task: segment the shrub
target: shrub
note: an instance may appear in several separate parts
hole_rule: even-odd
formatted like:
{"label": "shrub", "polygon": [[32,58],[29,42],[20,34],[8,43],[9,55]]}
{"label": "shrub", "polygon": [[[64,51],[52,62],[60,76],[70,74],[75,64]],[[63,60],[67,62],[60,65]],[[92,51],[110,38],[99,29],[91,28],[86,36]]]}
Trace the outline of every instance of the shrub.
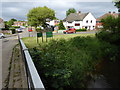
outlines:
{"label": "shrub", "polygon": [[16,28],[14,29],[19,28],[20,28],[20,26],[12,26],[12,28]]}
{"label": "shrub", "polygon": [[16,32],[15,28],[9,28],[12,32],[12,34],[15,34]]}
{"label": "shrub", "polygon": [[77,29],[76,32],[85,31],[87,31],[87,29]]}
{"label": "shrub", "polygon": [[[98,61],[99,61],[101,53],[99,47],[100,49],[100,45],[98,40],[94,38],[88,37],[87,38],[83,37],[76,37],[67,41],[63,39],[59,40],[53,40],[48,43],[39,46],[30,50],[32,57],[39,73],[41,76],[43,80],[45,85],[48,85],[45,87],[50,87],[58,89],[67,87],[72,88],[81,88],[86,86],[87,79],[95,69],[95,66]],[[95,54],[98,53],[98,55]]]}
{"label": "shrub", "polygon": [[62,19],[58,25],[59,30],[65,30],[65,28],[63,24],[63,23]]}
{"label": "shrub", "polygon": [[9,28],[3,28],[0,30],[9,30]]}

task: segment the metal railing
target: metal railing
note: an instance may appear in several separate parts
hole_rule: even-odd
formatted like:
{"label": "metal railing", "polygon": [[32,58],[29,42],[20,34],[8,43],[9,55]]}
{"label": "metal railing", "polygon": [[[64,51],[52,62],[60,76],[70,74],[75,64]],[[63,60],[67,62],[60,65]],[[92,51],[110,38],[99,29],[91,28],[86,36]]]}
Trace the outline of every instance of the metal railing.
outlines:
{"label": "metal railing", "polygon": [[33,90],[45,90],[45,88],[43,84],[37,71],[32,59],[29,53],[28,49],[20,38],[18,34],[18,37],[20,45],[22,56],[23,60],[25,64],[26,74],[27,75],[28,89]]}

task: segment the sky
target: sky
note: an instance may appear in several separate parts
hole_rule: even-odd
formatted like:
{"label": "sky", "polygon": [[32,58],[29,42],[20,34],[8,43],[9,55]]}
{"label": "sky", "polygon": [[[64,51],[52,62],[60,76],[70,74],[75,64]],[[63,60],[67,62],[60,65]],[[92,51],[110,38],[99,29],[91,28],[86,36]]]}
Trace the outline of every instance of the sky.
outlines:
{"label": "sky", "polygon": [[62,20],[63,19],[66,17],[66,11],[70,8],[75,8],[77,12],[78,11],[82,11],[80,12],[85,13],[90,12],[97,18],[106,13],[110,11],[113,12],[113,11],[117,12],[118,11],[116,7],[115,7],[113,2],[112,1],[112,0],[84,0],[84,3],[83,0],[18,0],[20,1],[16,0],[2,0],[2,2],[0,4],[0,13],[1,13],[0,17],[4,19],[5,21],[14,18],[18,20],[27,20],[27,16],[26,16],[29,11],[30,10],[35,7],[41,6],[39,7],[47,6],[47,7],[52,9],[55,10],[56,16],[57,18]]}

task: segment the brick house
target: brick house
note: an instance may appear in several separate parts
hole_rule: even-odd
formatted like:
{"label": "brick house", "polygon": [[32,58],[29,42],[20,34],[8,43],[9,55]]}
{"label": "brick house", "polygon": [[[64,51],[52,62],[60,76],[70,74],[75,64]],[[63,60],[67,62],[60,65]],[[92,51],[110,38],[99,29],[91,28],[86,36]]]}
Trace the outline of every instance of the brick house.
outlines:
{"label": "brick house", "polygon": [[28,26],[27,22],[25,21],[15,21],[13,26]]}
{"label": "brick house", "polygon": [[103,28],[101,21],[103,19],[109,16],[112,16],[116,18],[117,16],[118,18],[118,13],[108,11],[110,12],[106,13],[98,18],[96,20],[96,28]]}

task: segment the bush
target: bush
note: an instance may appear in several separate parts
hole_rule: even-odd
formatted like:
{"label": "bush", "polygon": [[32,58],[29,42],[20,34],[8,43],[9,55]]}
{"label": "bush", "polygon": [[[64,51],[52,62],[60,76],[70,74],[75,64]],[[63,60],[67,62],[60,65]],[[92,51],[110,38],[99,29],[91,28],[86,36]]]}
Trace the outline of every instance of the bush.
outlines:
{"label": "bush", "polygon": [[[33,59],[38,71],[42,78],[45,85],[47,85],[44,87],[50,87],[58,89],[67,87],[72,88],[80,88],[85,87],[88,80],[87,79],[95,69],[95,66],[98,61],[99,61],[101,53],[100,50],[100,44],[98,40],[94,38],[88,37],[87,38],[83,37],[76,37],[67,41],[63,39],[59,40],[53,40],[48,43],[32,49],[30,51]],[[97,56],[96,54],[97,52]]]}
{"label": "bush", "polygon": [[9,28],[3,28],[0,30],[9,30]]}
{"label": "bush", "polygon": [[16,32],[15,28],[10,28],[10,29],[12,32],[12,34],[15,34]]}
{"label": "bush", "polygon": [[20,26],[12,26],[12,28],[16,28],[14,29],[19,28],[20,28]]}
{"label": "bush", "polygon": [[87,29],[77,29],[76,32],[85,31],[87,31]]}

